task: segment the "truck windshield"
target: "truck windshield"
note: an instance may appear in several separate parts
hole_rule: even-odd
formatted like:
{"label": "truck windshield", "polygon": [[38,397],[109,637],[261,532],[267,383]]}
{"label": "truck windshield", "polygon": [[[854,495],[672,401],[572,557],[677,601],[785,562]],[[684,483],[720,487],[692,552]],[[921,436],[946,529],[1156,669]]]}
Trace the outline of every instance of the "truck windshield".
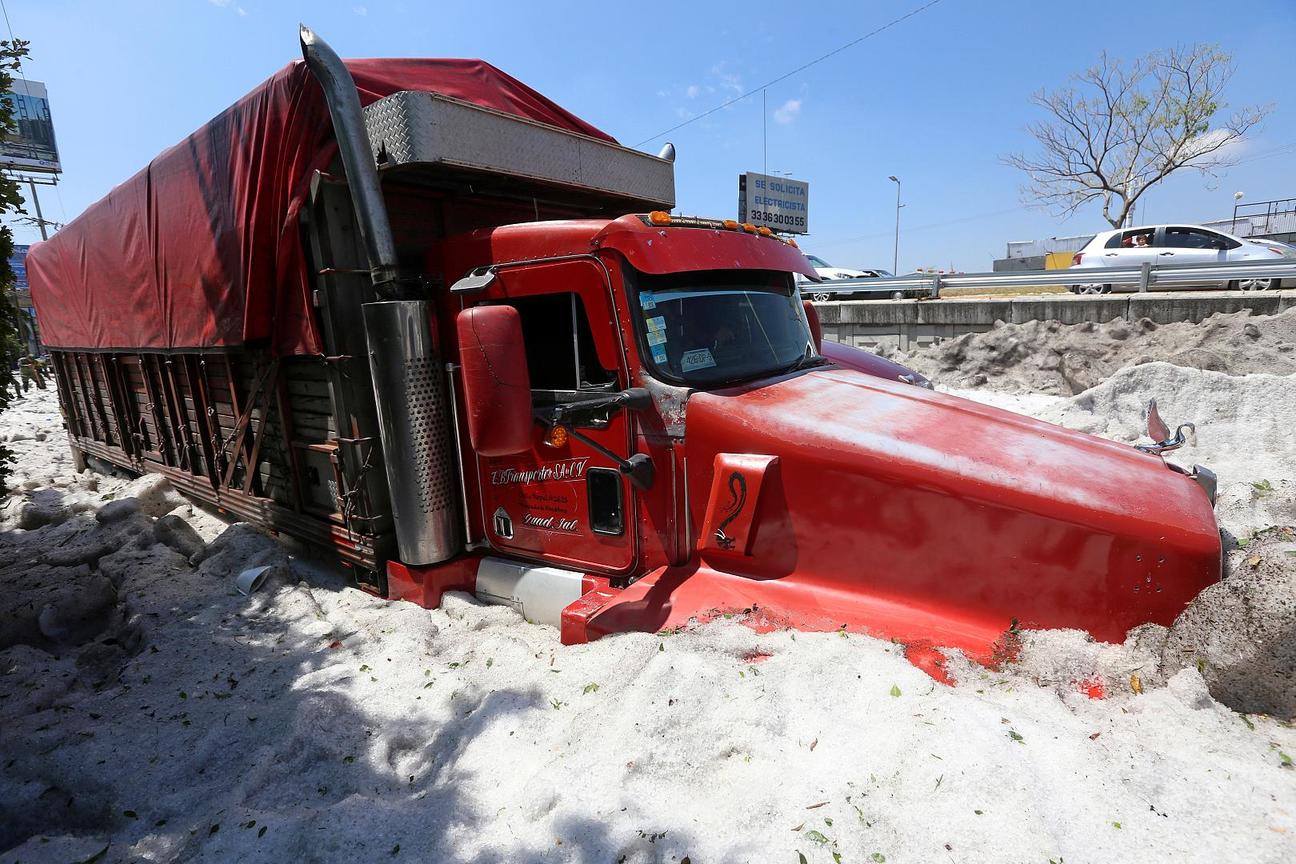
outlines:
{"label": "truck windshield", "polygon": [[705,271],[661,276],[636,273],[631,293],[638,306],[638,335],[641,353],[657,378],[670,382],[697,387],[722,385],[785,371],[816,355],[802,304],[789,274],[770,271]]}

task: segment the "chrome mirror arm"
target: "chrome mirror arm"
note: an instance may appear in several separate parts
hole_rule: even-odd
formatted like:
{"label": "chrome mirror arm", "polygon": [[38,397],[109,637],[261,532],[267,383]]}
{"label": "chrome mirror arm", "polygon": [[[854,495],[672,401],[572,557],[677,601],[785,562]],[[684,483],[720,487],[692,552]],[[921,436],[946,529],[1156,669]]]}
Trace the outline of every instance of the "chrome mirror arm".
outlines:
{"label": "chrome mirror arm", "polygon": [[1190,434],[1196,431],[1193,423],[1179,425],[1173,437],[1153,444],[1143,445],[1135,445],[1136,449],[1142,452],[1158,454],[1178,449],[1186,444],[1188,439],[1185,430]]}

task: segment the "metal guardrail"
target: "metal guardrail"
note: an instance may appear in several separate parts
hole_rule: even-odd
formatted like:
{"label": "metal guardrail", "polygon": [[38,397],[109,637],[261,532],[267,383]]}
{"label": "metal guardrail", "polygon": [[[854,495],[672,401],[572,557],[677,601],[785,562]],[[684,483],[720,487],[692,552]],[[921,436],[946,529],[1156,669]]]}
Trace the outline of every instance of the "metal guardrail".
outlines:
{"label": "metal guardrail", "polygon": [[943,288],[998,288],[1064,286],[1095,284],[1118,286],[1136,286],[1138,291],[1147,291],[1161,285],[1189,282],[1224,282],[1242,279],[1296,279],[1296,258],[1267,261],[1163,265],[1146,263],[1139,267],[1107,268],[1073,268],[1062,270],[1020,271],[1011,273],[925,274],[801,283],[801,294],[873,292],[885,295],[899,293],[904,296],[938,299]]}

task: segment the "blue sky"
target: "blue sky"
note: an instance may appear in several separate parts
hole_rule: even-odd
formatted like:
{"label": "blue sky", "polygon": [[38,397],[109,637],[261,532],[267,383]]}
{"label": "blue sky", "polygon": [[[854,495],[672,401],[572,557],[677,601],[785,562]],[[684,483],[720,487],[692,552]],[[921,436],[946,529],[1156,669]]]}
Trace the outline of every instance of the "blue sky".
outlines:
{"label": "blue sky", "polygon": [[[669,134],[676,147],[679,211],[727,218],[735,215],[738,173],[764,167],[763,130],[768,136],[768,168],[810,181],[811,233],[802,246],[841,266],[891,266],[895,210],[894,173],[904,182],[899,265],[986,270],[1010,240],[1081,234],[1105,227],[1096,208],[1064,220],[1022,204],[1019,173],[1000,163],[1001,154],[1030,146],[1024,124],[1038,117],[1027,98],[1039,87],[1055,87],[1093,62],[1102,50],[1126,58],[1176,44],[1211,40],[1233,54],[1238,69],[1228,94],[1231,104],[1273,104],[1263,128],[1239,146],[1243,163],[1214,178],[1186,172],[1149,192],[1138,221],[1198,221],[1230,215],[1235,190],[1254,200],[1296,196],[1296,77],[1290,61],[1296,40],[1296,4],[1291,0],[1254,0],[1242,6],[1192,0],[1070,3],[975,0],[943,0],[929,10],[768,89],[764,111],[759,94]],[[42,190],[46,217],[64,222],[297,55],[296,23],[303,19],[345,56],[453,56],[485,58],[631,146],[825,53],[926,2],[914,0],[832,3],[542,3],[294,2],[181,0],[94,2],[8,0],[14,34],[33,42],[27,76],[47,82],[65,172],[58,190]],[[34,229],[17,227],[19,243],[35,239]],[[664,139],[652,139],[644,148],[655,152]]]}

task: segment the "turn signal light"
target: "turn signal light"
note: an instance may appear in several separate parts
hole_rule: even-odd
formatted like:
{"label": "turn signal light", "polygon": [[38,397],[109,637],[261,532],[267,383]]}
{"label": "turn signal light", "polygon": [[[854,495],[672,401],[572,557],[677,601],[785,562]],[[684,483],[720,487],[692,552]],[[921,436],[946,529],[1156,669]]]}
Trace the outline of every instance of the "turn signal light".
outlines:
{"label": "turn signal light", "polygon": [[756,233],[757,230],[755,225],[748,223],[743,223],[742,226],[743,230],[749,233]]}
{"label": "turn signal light", "polygon": [[664,211],[652,211],[649,215],[650,224],[662,226],[671,224],[671,218],[670,214]]}
{"label": "turn signal light", "polygon": [[560,448],[566,445],[568,438],[567,430],[562,426],[556,425],[547,432],[543,440],[544,445],[554,448]]}
{"label": "turn signal light", "polygon": [[738,222],[730,219],[723,220],[723,225],[726,229],[731,230],[737,230],[740,226]]}

